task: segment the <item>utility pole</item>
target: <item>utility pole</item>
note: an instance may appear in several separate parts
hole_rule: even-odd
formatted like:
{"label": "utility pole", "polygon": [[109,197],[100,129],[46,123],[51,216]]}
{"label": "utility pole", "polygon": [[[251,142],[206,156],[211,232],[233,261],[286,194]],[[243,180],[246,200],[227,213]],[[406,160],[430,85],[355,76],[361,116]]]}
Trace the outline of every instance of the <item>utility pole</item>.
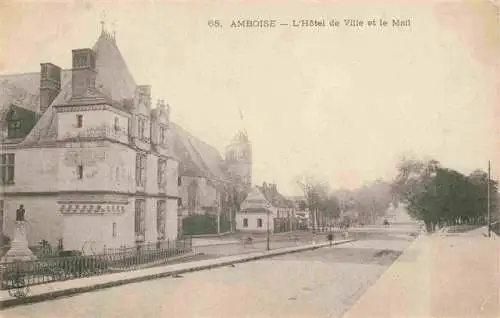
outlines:
{"label": "utility pole", "polygon": [[220,225],[221,219],[221,210],[220,197],[220,193],[217,193],[217,200],[216,198],[217,206],[217,234],[220,235],[221,233],[221,229]]}
{"label": "utility pole", "polygon": [[489,159],[488,164],[488,177],[487,192],[488,190],[487,199],[487,215],[488,221],[487,219],[488,229],[488,237],[491,237],[491,214],[490,191],[490,182],[491,168],[491,164]]}
{"label": "utility pole", "polygon": [[269,225],[270,217],[270,209],[268,206],[267,211],[267,233],[266,246],[266,250],[270,251],[270,223]]}

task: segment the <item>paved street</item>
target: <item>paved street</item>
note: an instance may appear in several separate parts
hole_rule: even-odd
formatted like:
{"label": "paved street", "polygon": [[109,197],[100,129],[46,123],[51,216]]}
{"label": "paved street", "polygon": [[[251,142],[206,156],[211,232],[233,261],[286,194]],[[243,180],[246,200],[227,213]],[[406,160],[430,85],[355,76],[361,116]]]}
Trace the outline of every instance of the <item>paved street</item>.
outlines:
{"label": "paved street", "polygon": [[468,317],[496,318],[500,317],[500,239],[494,235],[490,238],[485,237],[486,227],[464,233],[437,233],[431,236],[424,235],[412,244],[390,269],[383,274],[375,286],[363,295],[357,304],[353,306],[344,318],[363,318],[368,317],[379,318],[406,317],[410,318],[439,317],[470,318]]}
{"label": "paved street", "polygon": [[408,235],[385,233],[379,233],[377,237],[367,237],[363,240],[346,244],[336,247],[292,254],[212,270],[189,273],[177,278],[167,278],[126,285],[61,299],[7,309],[0,313],[1,317],[232,317],[340,317],[388,267],[394,260],[410,243],[413,238]]}

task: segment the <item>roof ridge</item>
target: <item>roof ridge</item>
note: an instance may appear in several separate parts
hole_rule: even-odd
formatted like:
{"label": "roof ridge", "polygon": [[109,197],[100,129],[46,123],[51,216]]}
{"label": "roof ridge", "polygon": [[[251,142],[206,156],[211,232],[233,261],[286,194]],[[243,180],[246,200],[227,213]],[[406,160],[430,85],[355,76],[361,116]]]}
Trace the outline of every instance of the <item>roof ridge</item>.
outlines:
{"label": "roof ridge", "polygon": [[41,73],[39,72],[24,72],[20,73],[14,73],[0,74],[0,77],[10,77],[15,76],[32,75],[37,75]]}
{"label": "roof ridge", "polygon": [[178,128],[188,135],[189,136],[205,145],[213,150],[218,153],[221,158],[222,158],[221,152],[216,148],[205,141],[196,136],[188,130],[185,128],[174,122],[171,122],[172,125]]}

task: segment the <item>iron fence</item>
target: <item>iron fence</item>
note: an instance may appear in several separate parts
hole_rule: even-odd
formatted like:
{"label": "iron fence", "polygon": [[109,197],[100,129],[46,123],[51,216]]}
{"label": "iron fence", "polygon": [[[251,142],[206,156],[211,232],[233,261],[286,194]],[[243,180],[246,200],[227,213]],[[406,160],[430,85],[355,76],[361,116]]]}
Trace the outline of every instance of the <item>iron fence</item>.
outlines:
{"label": "iron fence", "polygon": [[152,266],[161,263],[166,263],[176,256],[185,255],[193,250],[191,240],[187,240],[163,241],[155,243],[142,244],[134,247],[130,247],[122,246],[121,248],[109,249],[105,249],[104,253],[95,255],[77,255],[61,257],[51,257],[30,261],[19,261],[4,263],[0,264],[0,278],[1,280],[0,289],[10,289],[47,283],[49,282],[73,279],[100,275],[108,273],[132,270]]}
{"label": "iron fence", "polygon": [[[132,246],[123,246],[116,248],[105,248],[103,253],[95,255],[68,255],[50,256],[32,261],[14,262],[0,264],[0,289],[8,289],[11,294],[21,297],[27,293],[30,286],[52,282],[133,270],[167,264],[179,261],[190,261],[194,259],[205,259],[244,254],[267,250],[267,239],[265,234],[256,235],[248,234],[243,234],[239,239],[226,242],[220,241],[216,244],[193,244],[193,240],[189,237],[183,239],[162,241]],[[309,244],[313,241],[318,242],[327,240],[325,233],[305,231],[301,231],[292,233],[271,235],[269,245],[271,250]]]}
{"label": "iron fence", "polygon": [[[201,254],[208,258],[217,258],[226,256],[241,255],[256,252],[267,251],[267,239],[265,234],[256,234],[248,233],[246,234],[240,234],[236,241],[232,240],[225,242],[222,241],[216,244],[193,244],[193,254]],[[270,238],[269,250],[273,250],[311,244],[313,241],[318,242],[327,241],[326,233],[323,235],[320,234],[314,235],[310,232],[304,231],[297,231],[295,232],[273,234]]]}

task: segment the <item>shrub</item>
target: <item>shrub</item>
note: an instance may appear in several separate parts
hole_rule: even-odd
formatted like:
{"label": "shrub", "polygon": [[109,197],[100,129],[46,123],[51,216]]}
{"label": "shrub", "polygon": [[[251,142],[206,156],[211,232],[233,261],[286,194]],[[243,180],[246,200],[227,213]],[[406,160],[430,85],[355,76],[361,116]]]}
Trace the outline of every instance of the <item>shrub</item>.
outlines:
{"label": "shrub", "polygon": [[58,255],[60,257],[67,257],[78,256],[82,256],[82,252],[80,251],[72,250],[69,250],[65,251],[60,251]]}
{"label": "shrub", "polygon": [[213,234],[217,233],[217,226],[215,217],[210,215],[192,215],[184,218],[182,222],[183,230],[184,235],[194,235]]}
{"label": "shrub", "polygon": [[10,244],[11,239],[7,236],[3,234],[1,234],[0,237],[0,246],[5,246]]}

